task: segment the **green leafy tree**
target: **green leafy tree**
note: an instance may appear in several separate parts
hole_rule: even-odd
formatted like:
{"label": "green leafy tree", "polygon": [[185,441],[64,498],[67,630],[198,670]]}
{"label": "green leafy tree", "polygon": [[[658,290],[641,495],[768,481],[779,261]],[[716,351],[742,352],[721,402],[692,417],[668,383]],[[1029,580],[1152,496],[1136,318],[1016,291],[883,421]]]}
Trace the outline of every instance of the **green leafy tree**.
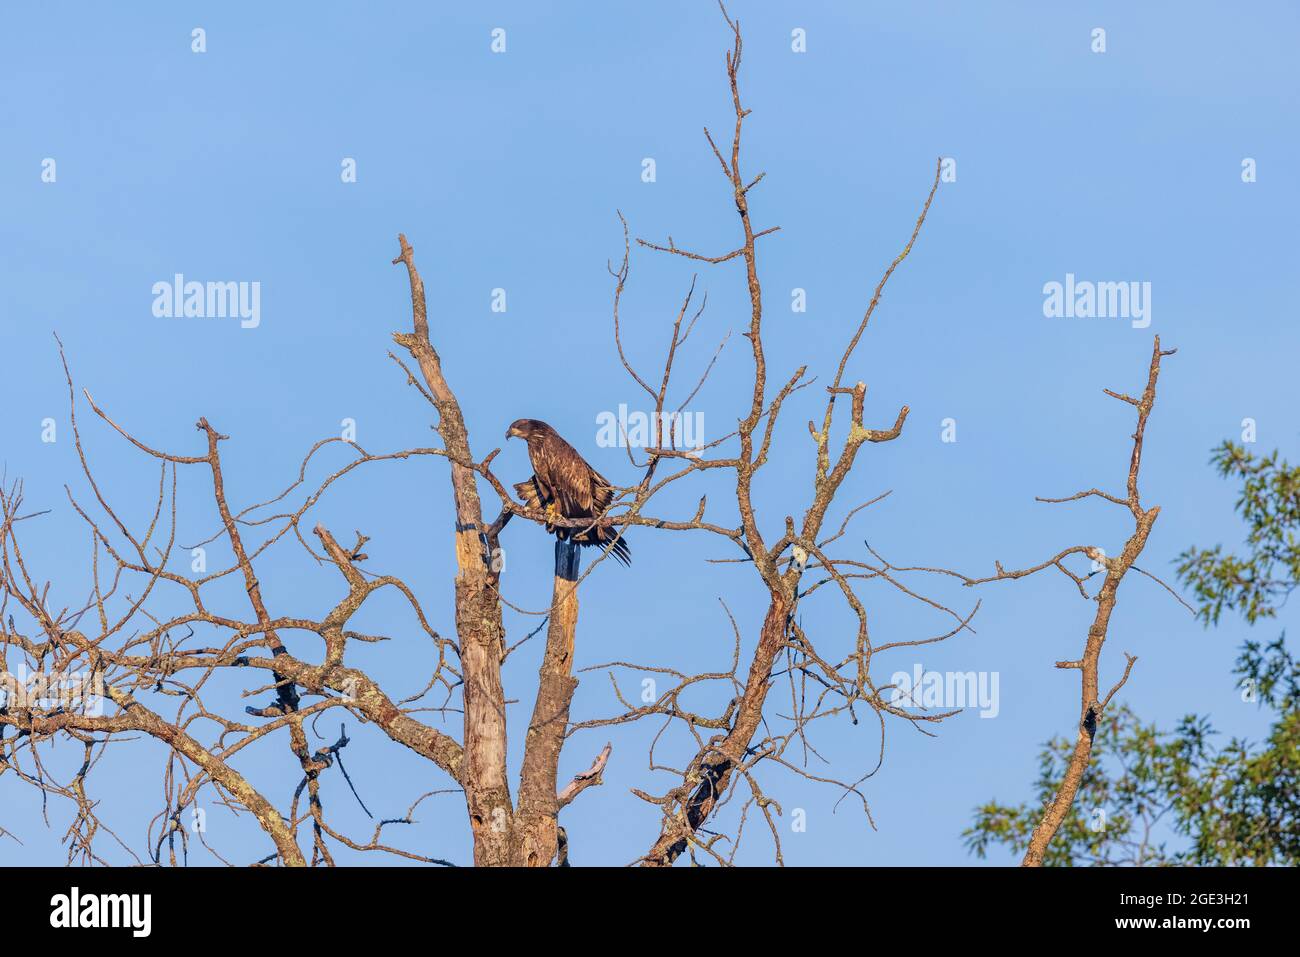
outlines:
{"label": "green leafy tree", "polygon": [[1248,525],[1245,556],[1223,553],[1221,545],[1206,550],[1191,548],[1179,556],[1178,574],[1200,602],[1200,616],[1208,623],[1217,624],[1224,609],[1238,612],[1252,625],[1260,619],[1275,617],[1280,606],[1300,582],[1300,541],[1296,541],[1300,523],[1300,468],[1279,460],[1277,451],[1259,458],[1240,446],[1226,441],[1215,450],[1210,460],[1222,477],[1239,479],[1243,487],[1236,508]]}
{"label": "green leafy tree", "polygon": [[[1274,713],[1270,735],[1259,745],[1235,737],[1220,747],[1208,716],[1188,715],[1170,732],[1142,722],[1129,707],[1117,708],[1099,728],[1092,761],[1081,784],[1074,812],[1064,823],[1043,859],[1046,865],[1294,865],[1300,862],[1300,665],[1287,650],[1284,635],[1266,645],[1245,641],[1234,669],[1245,701],[1254,702]],[[1224,609],[1241,614],[1250,623],[1274,616],[1300,581],[1300,467],[1291,467],[1275,453],[1258,458],[1232,443],[1223,443],[1211,458],[1221,475],[1240,479],[1243,489],[1236,506],[1248,527],[1245,554],[1224,554],[1221,545],[1207,550],[1192,548],[1179,556],[1178,574],[1199,601],[1199,616],[1208,624],[1217,623]],[[1056,737],[1041,751],[1035,801],[1009,807],[994,801],[977,809],[972,825],[963,832],[968,849],[982,859],[995,844],[1023,853],[1042,810],[1061,782],[1074,743]]]}

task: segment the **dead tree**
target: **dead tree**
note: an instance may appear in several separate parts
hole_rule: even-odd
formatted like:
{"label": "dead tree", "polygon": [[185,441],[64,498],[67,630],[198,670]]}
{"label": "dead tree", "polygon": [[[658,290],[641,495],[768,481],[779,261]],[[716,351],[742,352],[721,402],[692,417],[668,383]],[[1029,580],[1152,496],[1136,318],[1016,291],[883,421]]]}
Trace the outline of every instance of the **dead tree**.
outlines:
{"label": "dead tree", "polygon": [[[1075,747],[1067,764],[1065,776],[1034,830],[1021,866],[1041,866],[1046,849],[1071,810],[1091,756],[1094,738],[1111,700],[1128,680],[1138,657],[1125,652],[1127,663],[1122,674],[1103,699],[1100,695],[1099,663],[1122,581],[1131,569],[1157,582],[1191,612],[1190,608],[1167,583],[1136,565],[1160,511],[1160,506],[1143,506],[1138,487],[1146,427],[1155,403],[1157,382],[1162,360],[1177,350],[1161,351],[1159,336],[1155,337],[1145,386],[1140,398],[1106,389],[1104,394],[1135,407],[1137,416],[1124,496],[1113,495],[1094,487],[1063,498],[1037,498],[1041,503],[1058,504],[1095,497],[1130,511],[1134,527],[1118,555],[1110,557],[1097,545],[1074,545],[1043,562],[1023,569],[1007,570],[995,561],[995,575],[976,578],[932,568],[895,568],[897,572],[918,571],[954,574],[967,586],[1019,579],[1054,568],[1071,581],[1083,599],[1096,603],[1096,611],[1079,658],[1054,663],[1057,669],[1080,670],[1081,700]],[[1064,561],[1075,554],[1091,561],[1094,570],[1084,575],[1071,570]],[[1095,596],[1087,594],[1087,581],[1102,573],[1102,585]]]}
{"label": "dead tree", "polygon": [[[611,272],[615,280],[613,322],[618,355],[629,375],[653,402],[656,436],[641,463],[642,481],[622,489],[614,508],[597,522],[618,529],[643,525],[662,531],[700,530],[720,536],[737,546],[763,583],[769,602],[743,682],[738,680],[739,646],[729,674],[687,676],[652,664],[641,669],[678,675],[680,683],[647,707],[630,707],[617,716],[571,723],[569,711],[577,681],[573,675],[578,589],[605,555],[578,576],[574,552],[557,544],[556,579],[537,694],[526,739],[518,806],[494,805],[500,825],[512,832],[512,864],[546,864],[556,857],[563,841],[557,813],[585,785],[597,779],[610,750],[606,748],[588,773],[557,794],[557,764],[565,738],[574,731],[616,725],[655,716],[686,723],[700,748],[685,764],[680,783],[658,798],[637,792],[662,810],[660,833],[642,862],[669,865],[690,845],[717,853],[696,841],[696,832],[741,779],[753,792],[741,815],[757,804],[776,838],[772,801],[764,796],[751,770],[765,761],[805,774],[783,754],[794,741],[805,741],[809,722],[852,712],[856,702],[871,708],[882,718],[888,713],[916,724],[939,721],[955,712],[921,715],[891,702],[890,686],[877,686],[869,673],[875,652],[947,639],[968,626],[975,609],[963,616],[910,590],[873,560],[831,558],[822,550],[843,536],[853,515],[883,495],[852,509],[835,535],[822,538],[827,516],[864,445],[897,439],[909,412],[904,405],[888,429],[870,429],[865,423],[865,384],[844,385],[847,368],[893,272],[913,248],[939,184],[939,167],[905,246],[882,275],[826,389],[827,400],[820,427],[809,421],[811,490],[798,525],[790,513],[778,519],[783,534],[767,539],[752,499],[754,480],[771,455],[775,425],[787,399],[812,383],[802,366],[771,396],[763,343],[762,287],[758,266],[758,241],[780,227],[756,228],[751,221],[749,195],[764,174],[747,180],[741,169],[742,126],[750,111],[742,105],[739,81],[743,45],[739,24],[723,12],[734,39],[725,63],[735,122],[728,159],[706,128],[706,140],[718,161],[741,224],[741,245],[729,252],[713,256],[639,239],[638,246],[700,263],[743,265],[751,306],[748,340],[753,360],[753,387],[737,430],[696,450],[677,448],[664,424],[675,361],[705,307],[694,308],[694,278],[676,314],[658,383],[639,375],[623,349],[620,307],[630,272],[631,246],[625,220],[622,264]],[[865,607],[853,588],[854,580],[881,580],[952,619],[950,629],[926,639],[872,646]],[[735,526],[707,521],[704,497],[692,518],[675,520],[647,515],[647,506],[664,488],[711,469],[734,475]],[[845,655],[823,658],[797,621],[798,604],[825,586],[837,589],[859,619],[858,631]],[[484,557],[497,547],[497,535],[514,514],[539,522],[546,519],[515,502],[491,467],[496,449],[476,463],[468,447],[446,441],[453,468],[476,473],[495,491],[502,509],[476,551],[467,537],[457,553],[463,576],[483,575]],[[784,653],[792,658],[788,673],[819,688],[813,705],[797,714],[788,733],[757,740],[775,664]],[[416,337],[397,337],[415,356],[435,404],[454,403],[428,338],[423,288],[404,237],[401,256],[411,275]],[[739,692],[720,716],[699,715],[681,707],[685,690],[714,679],[737,683]],[[848,435],[837,449],[831,440],[836,410],[848,408]],[[483,528],[481,514],[458,509],[459,535]],[[702,388],[713,362],[676,410],[680,412]],[[810,570],[826,577],[800,589],[802,578]],[[833,782],[850,793],[867,803],[855,783]],[[591,522],[550,518],[552,524],[583,526]],[[493,725],[492,730],[504,751],[504,727]],[[466,742],[472,741],[467,705]],[[664,463],[675,470],[655,477]]]}
{"label": "dead tree", "polygon": [[[804,365],[769,383],[759,242],[779,229],[754,225],[749,198],[763,178],[742,168],[742,132],[750,112],[741,97],[742,38],[739,24],[723,12],[732,40],[724,61],[734,123],[729,145],[704,130],[740,225],[738,246],[715,256],[638,238],[636,248],[714,267],[743,267],[750,306],[746,339],[753,382],[739,399],[736,430],[697,449],[681,448],[664,419],[685,408],[705,384],[718,352],[680,402],[673,377],[676,361],[704,309],[693,278],[672,322],[661,373],[644,378],[623,348],[621,307],[634,249],[624,219],[622,263],[612,270],[614,343],[622,365],[653,403],[656,435],[635,466],[641,476],[596,520],[557,519],[516,502],[491,467],[498,450],[476,457],[467,416],[441,363],[413,247],[402,235],[395,263],[405,267],[412,305],[411,331],[396,332],[393,359],[435,411],[439,446],[374,453],[343,439],[325,439],[309,449],[295,482],[267,501],[239,508],[226,487],[220,451],[228,438],[202,418],[195,448],[176,453],[155,448],[83,396],[100,423],[158,466],[159,480],[152,522],[134,531],[102,491],[77,431],[78,396],[67,372],[73,430],[90,499],[68,498],[90,533],[90,597],[64,606],[27,561],[21,539],[28,527],[21,483],[5,484],[0,500],[0,671],[20,657],[37,673],[80,681],[69,696],[9,695],[0,711],[0,770],[73,805],[68,861],[104,861],[95,843],[107,834],[140,862],[181,863],[194,838],[181,822],[203,796],[257,822],[271,849],[258,863],[331,865],[339,848],[448,863],[392,844],[385,829],[410,823],[417,808],[442,790],[463,791],[476,865],[567,864],[568,838],[558,816],[589,787],[599,784],[614,749],[608,744],[569,782],[558,781],[559,756],[572,733],[650,719],[687,730],[691,749],[666,765],[673,780],[662,794],[634,793],[654,808],[640,864],[669,865],[684,854],[732,864],[751,810],[765,821],[780,862],[779,803],[765,792],[759,774],[770,768],[825,783],[871,812],[862,785],[883,762],[887,726],[899,722],[922,731],[956,712],[911,708],[876,676],[879,654],[937,643],[968,629],[979,605],[961,613],[917,591],[872,549],[836,554],[854,517],[889,493],[843,504],[865,449],[900,437],[909,413],[905,404],[885,427],[869,425],[865,382],[849,379],[849,367],[893,273],[913,250],[939,185],[938,167],[903,248],[878,281],[824,388],[825,406],[808,426],[808,446],[778,454],[807,462],[807,493],[770,516],[759,514],[754,483],[774,456],[777,419],[813,381]],[[731,614],[730,667],[688,675],[670,664],[613,662],[583,668],[608,673],[620,708],[614,715],[574,718],[575,660],[581,648],[579,597],[609,550],[580,571],[572,547],[557,545],[554,587],[518,779],[512,782],[506,756],[509,707],[529,694],[506,695],[501,664],[520,642],[507,643],[506,611],[515,611],[494,560],[501,532],[514,517],[531,522],[712,535],[757,577],[764,605],[757,633],[746,635]],[[430,621],[415,591],[399,576],[368,571],[365,534],[349,548],[319,521],[304,535],[309,513],[336,484],[363,466],[431,457],[447,460],[455,561],[453,637]],[[321,776],[343,768],[348,732],[313,750],[309,732],[331,710],[360,722],[437,768],[438,785],[414,799],[403,817],[382,820],[368,838],[351,837],[330,822],[320,791]],[[167,747],[163,800],[140,856],[99,818],[91,782],[95,769],[115,760],[125,736],[144,734]],[[398,594],[428,646],[431,675],[421,693],[401,699],[349,659],[349,649],[392,637],[362,633],[349,623],[381,590]],[[294,540],[335,577],[344,595],[316,617],[274,609],[263,594],[258,570],[268,549]],[[176,571],[177,484],[191,474],[210,486],[216,531],[202,544],[230,548],[230,562],[216,571]],[[870,710],[874,767],[843,779],[809,772],[810,734],[828,720],[857,721]],[[284,740],[298,785],[286,807],[278,807],[239,770],[241,752],[262,739]],[[880,642],[868,629],[867,586],[894,589],[943,625]],[[731,491],[715,518],[704,494],[690,517],[654,514],[664,489],[719,476]],[[805,627],[799,613],[821,593],[845,604],[857,621],[848,634]],[[640,707],[624,698],[615,675],[629,671],[672,676],[673,686]],[[244,697],[264,699],[234,716],[208,704],[222,682],[242,682]],[[353,458],[313,487],[305,478],[319,451],[342,445]],[[56,743],[85,753],[79,771],[62,778],[46,770],[46,746]],[[464,712],[460,739],[419,716],[431,694],[439,714]],[[232,581],[243,591],[243,612],[219,611],[208,596]],[[722,708],[707,712],[688,701],[699,689],[730,691]],[[317,654],[294,654],[283,639],[288,634],[315,636]],[[782,715],[768,699],[779,679],[789,690],[789,714]],[[739,806],[734,833],[725,835],[717,819],[734,798]],[[1134,484],[1128,501],[1147,532],[1155,514],[1139,511]],[[1106,579],[1112,593],[1136,553]],[[200,832],[196,839],[224,861]]]}

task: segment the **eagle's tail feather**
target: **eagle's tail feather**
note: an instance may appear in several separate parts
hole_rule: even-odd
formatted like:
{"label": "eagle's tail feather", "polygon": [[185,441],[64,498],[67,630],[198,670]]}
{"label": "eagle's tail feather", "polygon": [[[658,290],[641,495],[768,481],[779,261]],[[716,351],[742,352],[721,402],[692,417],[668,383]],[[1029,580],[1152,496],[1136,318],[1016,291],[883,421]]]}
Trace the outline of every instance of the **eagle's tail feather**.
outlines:
{"label": "eagle's tail feather", "polygon": [[531,509],[542,509],[542,505],[538,488],[534,477],[530,477],[527,481],[514,484],[514,488],[523,505]]}
{"label": "eagle's tail feather", "polygon": [[[599,546],[602,550],[609,544],[609,540],[613,538],[614,530],[603,528],[594,530],[592,534],[583,535],[581,540],[575,539],[580,546]],[[624,536],[620,536],[612,545],[611,554],[624,565],[630,567],[630,549]]]}

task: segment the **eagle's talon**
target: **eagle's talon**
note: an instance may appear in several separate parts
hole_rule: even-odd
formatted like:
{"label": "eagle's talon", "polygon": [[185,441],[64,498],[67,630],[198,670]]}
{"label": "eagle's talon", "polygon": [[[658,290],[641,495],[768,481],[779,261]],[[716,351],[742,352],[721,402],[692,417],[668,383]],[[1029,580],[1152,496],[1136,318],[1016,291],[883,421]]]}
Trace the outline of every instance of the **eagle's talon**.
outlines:
{"label": "eagle's talon", "polygon": [[548,524],[554,524],[558,519],[563,518],[556,502],[552,501],[547,504],[545,510],[545,514]]}

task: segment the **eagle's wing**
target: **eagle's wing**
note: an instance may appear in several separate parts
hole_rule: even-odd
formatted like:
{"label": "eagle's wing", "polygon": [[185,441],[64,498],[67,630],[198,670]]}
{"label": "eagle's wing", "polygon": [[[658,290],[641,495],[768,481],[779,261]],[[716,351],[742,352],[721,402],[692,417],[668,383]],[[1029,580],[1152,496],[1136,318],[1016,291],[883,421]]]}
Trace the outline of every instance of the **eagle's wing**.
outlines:
{"label": "eagle's wing", "polygon": [[611,504],[613,496],[613,490],[610,482],[592,468],[590,472],[594,510],[594,514],[602,514],[608,510]]}
{"label": "eagle's wing", "polygon": [[[612,542],[611,551],[615,558],[626,566],[630,564],[630,551],[625,534],[621,534],[612,527],[595,528],[583,544],[597,544],[603,547]],[[593,469],[590,474],[593,491],[594,514],[602,515],[607,513],[612,503],[613,491],[611,484],[599,473]]]}
{"label": "eagle's wing", "polygon": [[[570,519],[595,518],[605,513],[612,503],[613,491],[611,484],[590,466],[576,450],[560,437],[552,433],[535,447],[530,443],[529,452],[535,475],[529,480],[514,487],[524,502],[531,507],[542,507],[553,501],[562,516]],[[624,564],[630,564],[630,551],[625,539],[611,528],[601,527],[585,531],[566,528],[554,529],[548,524],[547,531],[554,530],[561,540],[571,539],[579,545],[610,546],[615,558]]]}
{"label": "eagle's wing", "polygon": [[567,518],[578,518],[592,515],[593,493],[591,476],[593,471],[577,451],[558,435],[550,435],[540,444],[533,462],[535,475],[540,484],[549,489],[563,516]]}

